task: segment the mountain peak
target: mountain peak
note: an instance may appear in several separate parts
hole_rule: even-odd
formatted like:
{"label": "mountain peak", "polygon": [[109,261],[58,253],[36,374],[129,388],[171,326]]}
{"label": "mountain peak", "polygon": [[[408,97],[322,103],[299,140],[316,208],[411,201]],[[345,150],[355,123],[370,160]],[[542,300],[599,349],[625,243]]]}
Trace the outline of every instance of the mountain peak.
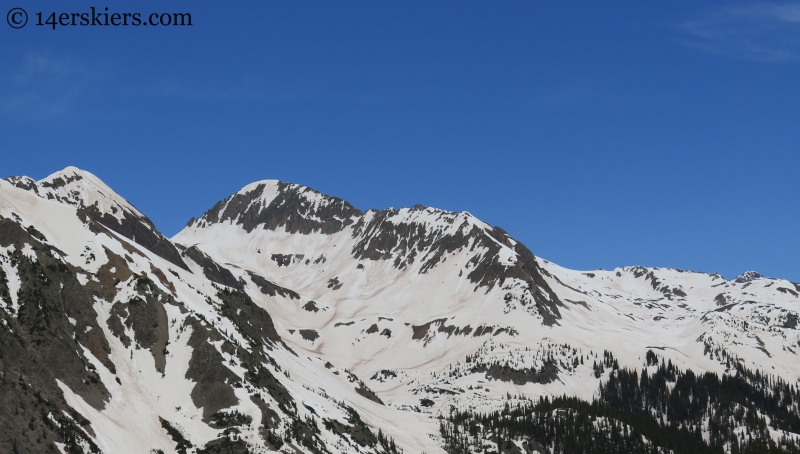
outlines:
{"label": "mountain peak", "polygon": [[735,283],[746,283],[763,277],[761,274],[755,271],[746,271],[736,278],[734,280]]}
{"label": "mountain peak", "polygon": [[6,180],[20,188],[34,193],[40,197],[77,207],[79,214],[88,221],[96,222],[131,240],[163,258],[183,268],[188,269],[172,243],[158,231],[153,223],[141,212],[92,173],[73,166],[69,166],[38,181],[25,177],[10,177]]}
{"label": "mountain peak", "polygon": [[353,223],[355,217],[362,215],[361,211],[342,199],[326,195],[308,187],[276,180],[263,180],[249,184],[234,194],[219,202],[197,220],[189,222],[188,227],[204,227],[214,224],[228,222],[239,225],[249,233],[259,226],[272,231],[283,226],[290,233],[308,234],[314,232],[329,234],[341,231],[344,227]]}
{"label": "mountain peak", "polygon": [[123,213],[127,211],[137,216],[143,216],[141,212],[92,173],[72,166],[62,169],[37,182],[40,195],[49,199],[55,199],[59,201],[80,207],[87,207],[95,205],[99,211],[110,214],[119,219],[123,218]]}
{"label": "mountain peak", "polygon": [[128,211],[137,216],[143,216],[138,210],[125,199],[118,194],[92,173],[73,166],[69,166],[38,181],[26,176],[13,176],[5,179],[18,188],[27,190],[49,200],[54,200],[81,208],[95,206],[102,212],[109,213],[121,220],[124,211]]}
{"label": "mountain peak", "polygon": [[[190,221],[186,228],[172,239],[183,245],[208,244],[211,236],[215,245],[204,252],[212,254],[228,239],[241,238],[240,232],[232,232],[226,229],[240,229],[249,234],[256,232],[259,244],[267,252],[264,256],[287,267],[290,262],[281,262],[288,252],[293,257],[306,256],[309,245],[300,246],[269,239],[295,233],[304,235],[315,233],[330,235],[345,232],[327,249],[315,251],[312,255],[333,261],[349,260],[386,262],[400,273],[410,269],[421,275],[444,269],[444,262],[449,259],[447,271],[440,271],[454,281],[464,280],[487,292],[505,284],[508,292],[512,281],[519,285],[517,297],[522,300],[526,311],[541,317],[543,323],[553,326],[560,317],[560,301],[543,277],[540,267],[532,253],[501,229],[492,227],[465,211],[455,212],[419,205],[408,208],[360,211],[344,200],[323,194],[305,186],[271,180],[265,180],[250,184],[214,206],[199,219]],[[459,260],[463,263],[458,269],[448,267]],[[220,256],[221,262],[236,260]]]}

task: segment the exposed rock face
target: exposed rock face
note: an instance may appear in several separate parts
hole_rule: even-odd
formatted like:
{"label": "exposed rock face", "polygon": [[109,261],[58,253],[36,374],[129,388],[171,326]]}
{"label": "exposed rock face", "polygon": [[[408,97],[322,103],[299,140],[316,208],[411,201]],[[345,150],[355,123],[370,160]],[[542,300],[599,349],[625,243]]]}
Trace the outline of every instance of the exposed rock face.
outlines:
{"label": "exposed rock face", "polygon": [[273,283],[264,278],[263,277],[252,272],[248,272],[251,280],[259,289],[262,293],[273,297],[278,295],[292,299],[298,299],[301,297],[297,293],[289,289],[284,288]]}
{"label": "exposed rock face", "polygon": [[340,231],[353,222],[352,218],[359,216],[361,212],[348,203],[335,197],[325,196],[318,192],[302,186],[276,181],[265,181],[250,186],[218,203],[198,220],[190,222],[189,226],[228,222],[240,225],[245,231],[250,232],[259,227],[271,230],[283,228],[290,233],[308,234],[314,232],[332,234]]}
{"label": "exposed rock face", "polygon": [[[8,307],[0,311],[0,369],[2,373],[0,390],[0,451],[39,452],[55,441],[64,441],[68,447],[76,448],[81,443],[97,448],[87,432],[91,433],[89,422],[67,403],[58,383],[63,383],[95,409],[102,410],[110,398],[109,392],[87,354],[94,355],[112,372],[115,368],[109,357],[110,348],[98,324],[91,293],[78,282],[72,269],[59,258],[59,253],[40,241],[12,220],[0,217],[0,247],[15,250],[7,257],[20,279],[16,294],[17,310]],[[4,272],[0,277],[0,300],[10,301],[9,276]],[[40,417],[52,413],[56,426]],[[30,246],[33,255],[25,255],[26,244]]]}
{"label": "exposed rock face", "polygon": [[184,269],[188,269],[175,246],[170,241],[157,231],[155,227],[149,219],[143,216],[138,216],[128,211],[123,211],[121,219],[108,213],[101,212],[96,205],[82,206],[78,211],[86,217],[141,245],[160,257]]}
{"label": "exposed rock face", "polygon": [[210,280],[223,285],[241,290],[243,287],[241,282],[237,280],[229,270],[223,267],[218,264],[206,254],[201,251],[195,246],[187,248],[178,245],[178,249],[182,249],[182,256],[194,261],[203,271],[203,275]]}
{"label": "exposed rock face", "polygon": [[218,292],[217,296],[221,302],[220,311],[238,328],[238,332],[246,339],[256,345],[270,348],[275,345],[285,346],[274,326],[273,320],[267,311],[260,307],[243,291],[232,291],[224,288]]}
{"label": "exposed rock face", "polygon": [[203,418],[209,421],[211,416],[221,409],[235,405],[239,402],[234,391],[234,386],[241,387],[241,378],[235,374],[226,366],[222,353],[212,346],[211,342],[225,341],[223,337],[213,330],[205,326],[196,319],[191,319],[187,325],[193,329],[189,344],[194,350],[185,376],[198,384],[193,389],[191,395],[192,400],[197,408],[203,408]]}
{"label": "exposed rock face", "polygon": [[742,274],[733,280],[738,283],[746,283],[763,277],[761,274],[755,271],[747,271]]}
{"label": "exposed rock face", "polygon": [[531,368],[523,369],[515,369],[504,364],[479,365],[471,370],[474,372],[485,373],[486,378],[496,380],[507,382],[512,382],[517,385],[523,385],[529,383],[547,384],[555,381],[558,377],[558,367],[551,363],[547,363],[539,370]]}
{"label": "exposed rock face", "polygon": [[[162,301],[174,304],[172,298],[167,294],[161,291],[150,279],[143,275],[138,275],[128,283],[136,292],[125,302],[117,302],[112,307],[110,316],[107,322],[112,333],[121,339],[124,345],[129,346],[134,343],[137,348],[142,348],[150,351],[154,359],[155,369],[163,374],[166,366],[165,351],[169,342],[168,321],[167,315]],[[133,332],[132,340],[126,333]]]}

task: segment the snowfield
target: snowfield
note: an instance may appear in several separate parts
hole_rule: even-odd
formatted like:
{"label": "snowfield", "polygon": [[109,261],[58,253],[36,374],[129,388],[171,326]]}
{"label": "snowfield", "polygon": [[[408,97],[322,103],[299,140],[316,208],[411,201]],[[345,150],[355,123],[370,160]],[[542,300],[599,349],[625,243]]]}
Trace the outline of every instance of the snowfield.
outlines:
{"label": "snowfield", "polygon": [[[192,452],[225,442],[256,452],[389,452],[375,438],[379,432],[407,453],[444,453],[438,420],[455,410],[496,411],[509,402],[567,395],[591,401],[612,371],[595,372],[594,366],[608,350],[623,368],[643,369],[648,349],[683,370],[731,373],[729,359],[796,384],[800,375],[799,284],[752,273],[730,281],[718,275],[672,269],[631,267],[576,272],[531,255],[524,246],[466,212],[454,213],[423,207],[361,212],[343,201],[301,186],[270,180],[250,184],[197,219],[168,241],[143,214],[89,172],[68,168],[37,182],[21,176],[0,182],[0,310],[6,340],[36,324],[32,304],[30,270],[38,261],[52,283],[59,276],[63,301],[76,301],[68,323],[48,342],[64,342],[79,368],[57,370],[41,386],[56,423],[42,426],[40,438],[65,453],[68,446],[111,453]],[[22,364],[12,373],[5,362],[4,379],[32,376],[41,363]],[[153,241],[132,233],[149,231]]]}

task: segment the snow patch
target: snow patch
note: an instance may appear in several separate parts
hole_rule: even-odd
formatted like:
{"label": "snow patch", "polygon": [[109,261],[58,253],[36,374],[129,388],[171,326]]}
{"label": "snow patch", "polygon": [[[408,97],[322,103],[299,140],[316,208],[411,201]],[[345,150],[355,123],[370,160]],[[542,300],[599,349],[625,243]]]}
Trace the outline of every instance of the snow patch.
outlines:
{"label": "snow patch", "polygon": [[18,293],[21,287],[21,280],[18,274],[16,267],[12,265],[7,257],[0,256],[0,265],[5,273],[9,292],[10,301],[6,301],[2,298],[0,298],[0,302],[2,302],[6,310],[11,309],[11,312],[15,318],[19,308],[18,299]]}

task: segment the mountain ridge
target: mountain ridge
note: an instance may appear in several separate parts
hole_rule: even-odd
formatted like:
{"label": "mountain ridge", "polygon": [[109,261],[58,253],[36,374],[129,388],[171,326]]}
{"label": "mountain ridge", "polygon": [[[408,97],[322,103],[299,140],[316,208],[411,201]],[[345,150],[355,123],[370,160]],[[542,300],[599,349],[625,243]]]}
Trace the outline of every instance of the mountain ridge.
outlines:
{"label": "mountain ridge", "polygon": [[29,191],[40,197],[61,202],[78,207],[82,215],[144,246],[158,255],[182,268],[187,269],[174,247],[146,216],[91,173],[74,167],[68,167],[38,181],[26,177],[10,177],[5,180],[18,187]]}
{"label": "mountain ridge", "polygon": [[[492,432],[480,416],[515,408],[522,419],[553,404],[570,414],[585,415],[581,402],[601,402],[604,421],[641,431],[630,400],[613,388],[640,369],[663,378],[665,390],[707,374],[753,387],[751,393],[778,399],[772,408],[744,396],[738,405],[769,418],[769,430],[746,425],[756,441],[748,442],[734,408],[711,403],[693,419],[673,419],[698,448],[730,450],[756,442],[788,449],[800,434],[787,415],[799,414],[792,388],[798,386],[800,341],[800,284],[750,273],[729,281],[716,274],[638,266],[588,271],[570,270],[540,258],[500,228],[490,226],[466,212],[457,213],[425,207],[360,211],[345,201],[299,185],[267,180],[251,183],[214,206],[169,240],[145,216],[89,172],[68,168],[38,182],[19,176],[0,181],[0,418],[0,448],[22,452],[253,452],[528,452],[551,453],[560,444],[529,431]],[[669,452],[661,437],[671,429],[655,420],[644,433],[649,452]],[[715,436],[705,411],[721,416],[713,421],[727,432]],[[659,397],[649,397],[641,411],[655,412]],[[546,428],[559,425],[538,413]],[[555,402],[556,395],[578,400]],[[604,423],[584,430],[604,430]]]}

